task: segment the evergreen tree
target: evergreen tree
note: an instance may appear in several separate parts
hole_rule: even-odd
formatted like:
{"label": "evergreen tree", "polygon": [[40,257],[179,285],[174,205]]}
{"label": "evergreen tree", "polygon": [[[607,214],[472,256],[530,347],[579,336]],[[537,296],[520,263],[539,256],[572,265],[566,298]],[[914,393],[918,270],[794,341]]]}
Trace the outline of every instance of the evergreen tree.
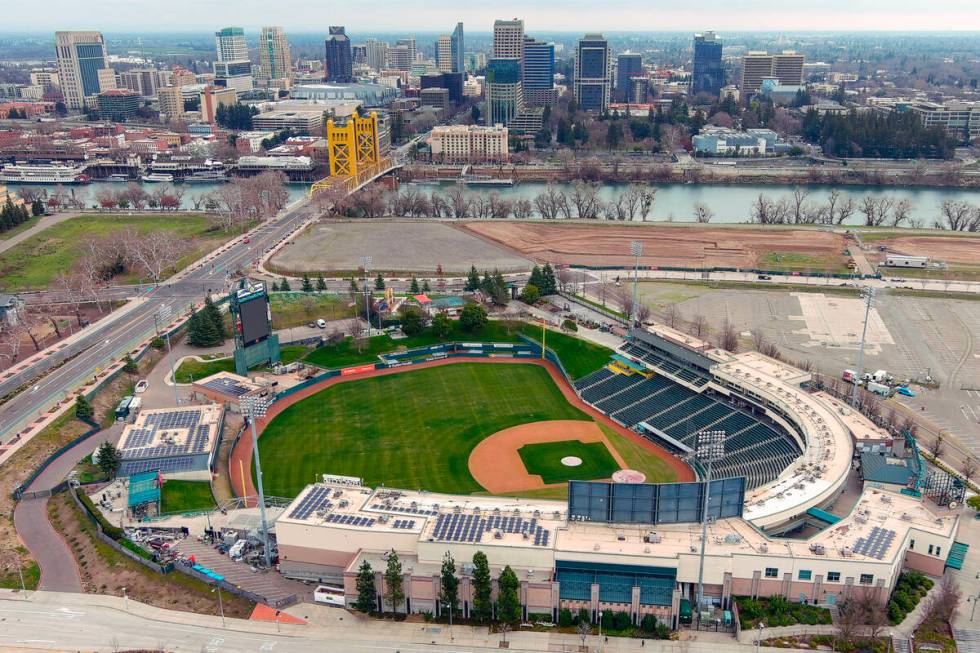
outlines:
{"label": "evergreen tree", "polygon": [[420,310],[413,306],[409,306],[403,311],[401,323],[401,327],[404,334],[408,336],[416,336],[421,334],[424,328],[422,314]]}
{"label": "evergreen tree", "polygon": [[78,395],[75,404],[75,416],[80,419],[86,420],[92,418],[94,414],[94,408],[84,395]]}
{"label": "evergreen tree", "polygon": [[486,311],[480,304],[472,303],[467,305],[461,310],[459,323],[462,330],[469,333],[475,333],[481,331],[486,325],[488,320]]}
{"label": "evergreen tree", "polygon": [[546,263],[541,271],[541,285],[538,287],[542,295],[552,295],[557,294],[558,290],[555,273],[550,263]]}
{"label": "evergreen tree", "polygon": [[365,613],[374,611],[377,607],[376,600],[375,574],[370,564],[367,560],[363,560],[358,570],[356,578],[356,585],[357,597],[354,608]]}
{"label": "evergreen tree", "polygon": [[503,622],[512,623],[517,622],[521,617],[521,606],[518,592],[520,583],[516,575],[509,565],[503,569],[498,579],[498,619]]}
{"label": "evergreen tree", "polygon": [[303,274],[301,289],[303,293],[308,293],[313,291],[313,285],[311,280],[308,274]]}
{"label": "evergreen tree", "polygon": [[494,285],[493,278],[489,271],[484,271],[483,277],[480,283],[480,289],[488,298],[493,296]]}
{"label": "evergreen tree", "polygon": [[492,617],[492,580],[486,555],[481,551],[477,551],[474,555],[472,560],[474,568],[472,577],[473,595],[473,602],[472,615],[475,620],[482,623],[488,622]]}
{"label": "evergreen tree", "polygon": [[539,291],[544,285],[541,269],[536,264],[532,268],[528,281],[528,284],[535,286]]}
{"label": "evergreen tree", "polygon": [[475,266],[471,266],[471,269],[468,274],[466,283],[464,290],[468,292],[474,292],[480,288],[480,279],[479,274]]}
{"label": "evergreen tree", "polygon": [[422,293],[427,293],[431,292],[431,288],[428,280],[424,278],[423,283],[421,289]]}
{"label": "evergreen tree", "polygon": [[128,374],[133,375],[137,374],[139,370],[136,361],[127,353],[122,361],[124,362],[123,371]]}
{"label": "evergreen tree", "polygon": [[441,570],[440,593],[439,597],[443,610],[447,610],[457,615],[459,614],[459,595],[458,590],[459,584],[459,580],[456,576],[456,567],[455,562],[451,554],[447,551],[444,556],[442,563]]}
{"label": "evergreen tree", "polygon": [[271,285],[271,292],[275,292],[279,291],[279,286],[277,282],[274,279]]}
{"label": "evergreen tree", "polygon": [[412,275],[410,284],[410,288],[409,290],[411,294],[415,295],[420,294],[421,290],[418,282],[416,278]]}
{"label": "evergreen tree", "polygon": [[499,271],[495,269],[492,278],[493,287],[491,296],[494,304],[500,306],[505,306],[508,304],[510,297],[510,292],[502,275]]}
{"label": "evergreen tree", "polygon": [[211,347],[216,346],[222,343],[224,339],[223,333],[217,329],[214,322],[206,315],[204,310],[193,313],[188,323],[188,344],[197,347]]}
{"label": "evergreen tree", "polygon": [[438,339],[443,340],[448,337],[452,332],[452,323],[449,317],[444,313],[438,313],[432,320],[432,330],[434,334]]}
{"label": "evergreen tree", "polygon": [[316,291],[327,291],[327,285],[322,275],[317,277],[316,286]]}
{"label": "evergreen tree", "polygon": [[291,291],[291,286],[287,278],[283,278],[280,284],[280,291],[287,292],[287,291]]}
{"label": "evergreen tree", "polygon": [[219,338],[219,344],[223,343],[225,338],[225,328],[223,316],[220,309],[215,305],[210,296],[205,298],[205,303],[202,310],[205,318],[209,321]]}
{"label": "evergreen tree", "polygon": [[387,591],[387,597],[393,612],[397,613],[399,607],[405,596],[403,583],[402,566],[399,560],[396,552],[392,549],[389,554],[386,569],[384,573],[384,578]]}
{"label": "evergreen tree", "polygon": [[380,272],[379,272],[377,276],[374,281],[374,286],[375,290],[384,290],[386,287],[385,281]]}
{"label": "evergreen tree", "polygon": [[101,444],[97,451],[96,457],[98,460],[98,467],[108,478],[113,478],[121,465],[121,459],[118,451],[112,443],[107,441]]}

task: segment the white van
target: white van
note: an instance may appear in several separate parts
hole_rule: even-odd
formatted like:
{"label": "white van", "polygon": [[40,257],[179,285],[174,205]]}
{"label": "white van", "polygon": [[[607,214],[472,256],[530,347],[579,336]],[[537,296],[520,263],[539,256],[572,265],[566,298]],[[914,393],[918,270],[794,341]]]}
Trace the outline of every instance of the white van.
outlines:
{"label": "white van", "polygon": [[326,327],[326,321],[323,319],[320,319],[316,320],[316,325],[318,328],[325,329]]}

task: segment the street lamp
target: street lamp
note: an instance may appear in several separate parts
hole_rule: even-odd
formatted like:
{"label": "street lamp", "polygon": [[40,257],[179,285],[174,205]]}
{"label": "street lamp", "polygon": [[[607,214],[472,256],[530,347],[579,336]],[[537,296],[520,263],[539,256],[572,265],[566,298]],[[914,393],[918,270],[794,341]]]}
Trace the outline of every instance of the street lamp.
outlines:
{"label": "street lamp", "polygon": [[272,401],[267,395],[246,395],[241,398],[240,408],[242,413],[250,421],[253,450],[253,454],[256,471],[258,501],[260,512],[261,530],[264,552],[264,559],[267,567],[271,567],[271,555],[268,528],[266,517],[263,484],[263,477],[260,464],[259,450],[257,441],[256,420],[265,416]]}
{"label": "street lamp", "polygon": [[127,588],[122,586],[121,590],[123,594],[124,600],[124,608],[127,612],[128,610],[128,601]]}
{"label": "street lamp", "polygon": [[857,399],[858,395],[858,385],[864,373],[864,352],[866,341],[866,336],[869,319],[870,311],[874,306],[876,298],[876,288],[869,286],[865,286],[861,292],[861,298],[865,305],[865,314],[861,340],[859,350],[857,369],[858,378],[854,380],[851,396],[851,402],[852,406],[856,407],[858,403]]}
{"label": "street lamp", "polygon": [[226,627],[226,623],[225,616],[223,610],[223,605],[220,585],[216,583],[215,587],[210,591],[217,592],[219,607],[219,611],[222,623],[222,628]]}
{"label": "street lamp", "polygon": [[638,273],[639,259],[642,254],[643,248],[642,242],[638,241],[631,241],[630,246],[630,251],[634,259],[634,275],[633,292],[629,327],[632,328],[638,313]]}
{"label": "street lamp", "polygon": [[762,634],[762,630],[765,628],[765,624],[763,622],[759,622],[756,626],[757,631],[758,631],[756,643],[756,653],[759,653],[759,649],[761,641]]}
{"label": "street lamp", "polygon": [[[173,386],[175,406],[179,406],[179,399],[177,383],[172,354],[170,335],[169,331],[164,334],[167,345],[168,355],[168,360]],[[161,324],[166,325],[170,323],[171,317],[171,306],[163,306],[158,312],[154,313],[155,331],[159,338],[161,328]]]}
{"label": "street lamp", "polygon": [[362,269],[364,270],[363,280],[364,286],[365,307],[367,326],[368,324],[368,337],[370,338],[371,323],[370,310],[370,303],[368,281],[368,273],[374,259],[370,256],[362,256],[360,259]]}
{"label": "street lamp", "polygon": [[602,621],[605,611],[599,611],[598,627],[599,649],[602,650],[602,634],[601,630],[602,626]]}
{"label": "street lamp", "polygon": [[696,607],[698,614],[698,625],[700,628],[700,618],[703,595],[703,579],[708,520],[708,511],[710,488],[712,476],[713,463],[721,460],[725,454],[725,440],[728,433],[724,430],[706,430],[697,433],[697,444],[696,457],[702,462],[707,463],[702,510],[702,528],[698,580],[696,602]]}
{"label": "street lamp", "polygon": [[968,596],[967,601],[973,604],[971,611],[971,616],[970,621],[972,622],[974,620],[975,612],[978,600],[980,600],[980,592],[976,595]]}

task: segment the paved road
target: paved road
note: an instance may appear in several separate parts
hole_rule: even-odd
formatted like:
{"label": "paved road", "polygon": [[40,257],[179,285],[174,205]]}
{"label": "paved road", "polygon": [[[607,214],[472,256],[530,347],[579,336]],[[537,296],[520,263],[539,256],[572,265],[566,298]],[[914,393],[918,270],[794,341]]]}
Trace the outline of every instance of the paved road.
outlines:
{"label": "paved road", "polygon": [[[9,395],[21,388],[31,388],[12,397],[0,406],[0,443],[6,442],[49,406],[113,361],[154,332],[154,315],[167,308],[173,316],[177,316],[203,297],[209,288],[215,290],[224,286],[227,273],[244,267],[313,214],[304,198],[251,232],[251,245],[237,243],[218,255],[211,263],[193,267],[172,281],[153,289],[143,304],[121,316],[108,318],[88,328],[86,334],[71,344],[18,373],[0,380],[0,397]],[[44,373],[49,373],[36,383],[36,379]]]}

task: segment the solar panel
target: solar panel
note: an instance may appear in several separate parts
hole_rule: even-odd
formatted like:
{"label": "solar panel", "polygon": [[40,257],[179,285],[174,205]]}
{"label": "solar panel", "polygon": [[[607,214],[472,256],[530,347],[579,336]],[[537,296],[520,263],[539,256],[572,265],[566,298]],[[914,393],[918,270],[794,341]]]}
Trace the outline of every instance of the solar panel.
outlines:
{"label": "solar panel", "polygon": [[235,397],[239,397],[244,395],[251,391],[250,387],[242,384],[237,380],[228,378],[212,379],[202,386],[214,390],[223,394]]}
{"label": "solar panel", "polygon": [[[332,507],[332,503],[328,500],[332,492],[327,488],[315,486],[310,491],[289,514],[289,518],[300,519],[305,519],[315,512]],[[327,517],[328,522],[333,515],[332,514]]]}
{"label": "solar panel", "polygon": [[889,529],[883,529],[879,527],[873,527],[868,536],[859,538],[852,548],[855,553],[875,558],[880,560],[884,558],[885,554],[892,543],[896,535],[896,531]]}

